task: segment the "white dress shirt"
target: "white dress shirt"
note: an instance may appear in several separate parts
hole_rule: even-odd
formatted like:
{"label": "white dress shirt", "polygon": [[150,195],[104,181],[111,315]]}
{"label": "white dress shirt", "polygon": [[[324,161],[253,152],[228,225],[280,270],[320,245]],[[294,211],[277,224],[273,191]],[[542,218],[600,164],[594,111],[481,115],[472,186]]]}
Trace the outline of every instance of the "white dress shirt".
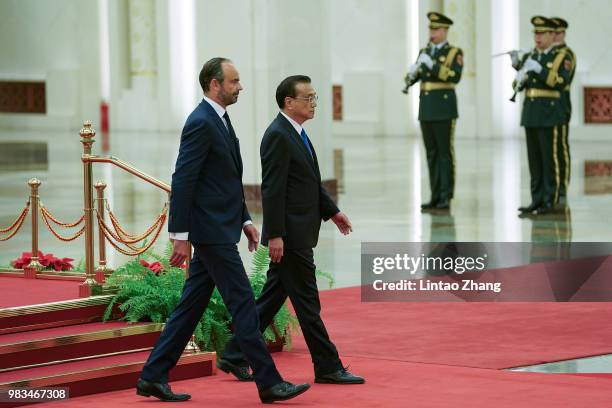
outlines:
{"label": "white dress shirt", "polygon": [[[203,99],[212,106],[216,113],[217,113],[227,129],[229,130],[228,125],[224,117],[222,117],[226,114],[226,109],[213,100],[209,98],[205,95]],[[169,232],[169,238],[174,240],[187,241],[188,239],[188,232]],[[247,225],[252,224],[252,220],[248,220],[243,223],[243,227]]]}
{"label": "white dress shirt", "polygon": [[432,53],[433,54],[444,46],[449,42],[446,40],[436,44],[431,43],[430,46]]}
{"label": "white dress shirt", "polygon": [[303,129],[303,127],[290,117],[282,111],[280,113],[286,118],[295,129],[297,132],[300,136]]}
{"label": "white dress shirt", "polygon": [[555,45],[554,42],[551,46],[544,50],[540,50],[536,48],[536,55],[538,62],[543,54],[544,55],[545,55],[549,53]]}

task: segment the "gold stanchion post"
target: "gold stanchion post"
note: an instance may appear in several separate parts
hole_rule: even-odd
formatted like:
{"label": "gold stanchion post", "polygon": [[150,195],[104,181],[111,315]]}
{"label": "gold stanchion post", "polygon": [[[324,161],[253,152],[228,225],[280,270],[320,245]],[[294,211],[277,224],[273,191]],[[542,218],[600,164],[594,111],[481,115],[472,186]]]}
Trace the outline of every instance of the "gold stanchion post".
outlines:
{"label": "gold stanchion post", "polygon": [[184,354],[191,354],[198,353],[201,351],[199,347],[196,342],[195,335],[192,334],[191,338],[186,346],[184,350]]}
{"label": "gold stanchion post", "polygon": [[[105,281],[107,276],[112,273],[112,269],[109,268],[106,261],[106,256],[105,245],[106,247],[105,237],[102,229],[99,229],[98,240],[99,238],[99,261],[98,266],[95,271],[95,280],[102,285]],[[105,218],[105,205],[104,191],[107,185],[102,181],[98,181],[94,186],[97,192],[97,210],[100,217],[103,221]]]}
{"label": "gold stanchion post", "polygon": [[96,133],[92,126],[92,121],[85,121],[83,127],[80,131],[81,141],[83,145],[83,153],[82,157],[84,173],[84,205],[85,227],[85,268],[86,278],[79,288],[79,297],[88,297],[94,295],[101,294],[101,287],[95,279],[94,262],[94,251],[93,222],[94,218],[93,199],[92,164],[89,159],[92,154],[92,146],[95,141],[94,138]]}
{"label": "gold stanchion post", "polygon": [[24,269],[24,277],[29,278],[36,278],[37,273],[43,269],[43,268],[38,259],[38,221],[39,199],[39,194],[38,189],[42,182],[36,178],[32,178],[27,182],[31,189],[30,196],[30,200],[32,240],[31,244],[32,250],[31,261]]}

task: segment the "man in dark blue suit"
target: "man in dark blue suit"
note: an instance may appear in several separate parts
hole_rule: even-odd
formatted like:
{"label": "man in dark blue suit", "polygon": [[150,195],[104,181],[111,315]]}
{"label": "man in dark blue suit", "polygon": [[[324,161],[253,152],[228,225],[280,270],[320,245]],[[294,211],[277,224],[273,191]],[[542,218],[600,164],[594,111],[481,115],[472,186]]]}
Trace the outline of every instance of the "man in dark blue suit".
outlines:
{"label": "man in dark blue suit", "polygon": [[[316,152],[303,127],[304,122],[314,117],[317,97],[308,76],[296,75],[285,78],[277,87],[276,100],[281,111],[267,129],[261,143],[263,228],[262,243],[269,246],[271,262],[267,275],[267,279],[257,303],[261,331],[265,330],[288,297],[293,305],[314,365],[315,382],[330,384],[364,384],[364,378],[350,373],[343,366],[335,346],[330,339],[320,315],[321,306],[316,281],[313,249],[317,244],[322,220],[334,222],[341,233],[347,236],[353,229],[347,216],[339,210],[322,185]],[[244,381],[250,379],[246,351],[236,336],[228,344],[217,366]]]}
{"label": "man in dark blue suit", "polygon": [[204,99],[187,118],[182,134],[175,172],[172,177],[172,192],[170,202],[169,231],[174,244],[170,263],[175,266],[181,265],[189,255],[189,241],[194,245],[194,255],[189,267],[189,276],[185,283],[180,302],[169,318],[142,372],[137,385],[137,394],[148,397],[154,396],[164,401],[187,401],[191,395],[173,393],[168,384],[168,373],[176,364],[207,306],[216,285],[232,317],[237,340],[252,368],[262,403],[291,399],[309,389],[309,384],[293,385],[283,380],[277,370],[260,332],[254,297],[236,245],[243,230],[249,242],[249,251],[256,249],[260,235],[252,223],[245,203],[242,182],[242,164],[238,141],[226,110],[227,106],[235,103],[242,88],[238,72],[230,60],[223,58],[213,58],[204,64],[199,79],[204,92]]}

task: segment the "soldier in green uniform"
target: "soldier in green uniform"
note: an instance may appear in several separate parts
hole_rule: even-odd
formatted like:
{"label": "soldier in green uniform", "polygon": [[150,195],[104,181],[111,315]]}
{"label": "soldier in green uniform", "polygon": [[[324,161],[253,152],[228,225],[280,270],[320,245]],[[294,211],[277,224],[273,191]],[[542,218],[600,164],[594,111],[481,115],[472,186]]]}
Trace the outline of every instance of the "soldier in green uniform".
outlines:
{"label": "soldier in green uniform", "polygon": [[447,40],[448,30],[453,23],[451,19],[438,12],[431,12],[427,14],[429,20],[430,41],[426,47],[421,49],[416,63],[410,66],[409,71],[405,79],[407,89],[417,82],[421,81],[420,88],[419,119],[426,151],[431,192],[431,200],[420,207],[424,210],[449,210],[454,191],[455,167],[453,141],[455,122],[458,116],[456,95],[454,88],[461,78],[463,63],[463,55],[461,49],[450,45]]}
{"label": "soldier in green uniform", "polygon": [[525,94],[520,126],[525,126],[529,167],[531,180],[530,184],[532,201],[530,205],[518,208],[522,214],[543,214],[553,212],[558,201],[559,187],[559,170],[557,158],[558,126],[566,122],[566,113],[561,102],[561,92],[569,82],[570,73],[568,68],[572,61],[565,51],[554,47],[554,32],[557,25],[551,20],[541,16],[536,16],[531,19],[534,29],[535,49],[523,57],[513,85],[517,93],[525,89]]}
{"label": "soldier in green uniform", "polygon": [[555,37],[555,49],[559,50],[564,50],[571,60],[571,65],[569,62],[566,68],[569,72],[569,80],[565,87],[561,92],[561,97],[560,101],[566,114],[566,119],[564,124],[558,126],[558,131],[557,158],[559,165],[560,180],[559,191],[559,197],[560,203],[565,203],[570,179],[571,161],[568,136],[569,132],[569,124],[571,117],[570,87],[574,77],[576,66],[576,57],[574,52],[566,45],[565,41],[566,31],[568,27],[568,22],[561,18],[552,16],[551,20],[556,24]]}

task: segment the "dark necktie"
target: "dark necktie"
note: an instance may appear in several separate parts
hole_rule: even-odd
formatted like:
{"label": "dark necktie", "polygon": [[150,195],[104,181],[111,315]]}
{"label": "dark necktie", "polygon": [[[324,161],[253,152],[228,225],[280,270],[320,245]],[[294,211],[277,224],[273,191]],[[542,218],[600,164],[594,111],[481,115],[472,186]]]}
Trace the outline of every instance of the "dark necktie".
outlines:
{"label": "dark necktie", "polygon": [[226,124],[226,128],[228,132],[229,135],[231,135],[231,129],[232,127],[230,119],[228,114],[227,111],[223,114],[223,118],[225,119]]}
{"label": "dark necktie", "polygon": [[302,129],[301,133],[300,133],[302,141],[311,156],[313,156],[313,154],[309,144],[307,135],[304,129]]}
{"label": "dark necktie", "polygon": [[233,158],[236,162],[238,162],[237,158],[236,145],[236,136],[227,111],[226,111],[223,116],[226,122],[227,126],[227,138],[229,143],[229,147]]}

